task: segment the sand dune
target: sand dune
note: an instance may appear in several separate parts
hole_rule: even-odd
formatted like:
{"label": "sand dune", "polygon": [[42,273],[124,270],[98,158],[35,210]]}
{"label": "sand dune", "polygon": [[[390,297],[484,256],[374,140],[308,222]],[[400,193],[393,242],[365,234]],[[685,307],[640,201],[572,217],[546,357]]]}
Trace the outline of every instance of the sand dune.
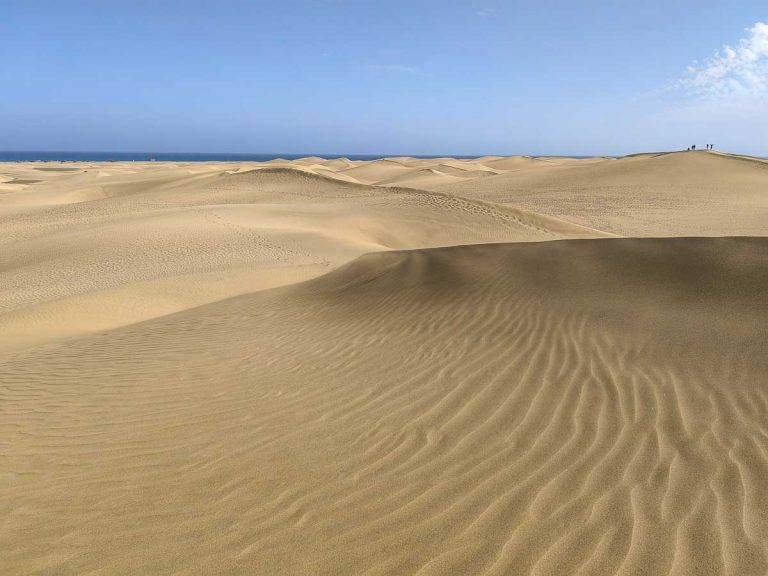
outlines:
{"label": "sand dune", "polygon": [[714,153],[683,153],[640,155],[615,160],[579,161],[573,163],[555,164],[542,169],[511,172],[478,180],[435,187],[438,190],[514,206],[567,219],[608,232],[629,236],[728,235],[765,235],[768,218],[768,162]]}
{"label": "sand dune", "polygon": [[307,574],[756,575],[768,573],[768,391],[766,287],[768,283],[768,164],[755,159],[701,152],[590,159],[487,157],[470,160],[399,158],[366,162],[314,157],[263,163],[21,163],[0,165],[0,561],[0,574]]}
{"label": "sand dune", "polygon": [[410,172],[410,167],[398,161],[390,159],[374,161],[358,166],[341,171],[342,174],[353,177],[360,182],[371,184],[405,174]]}
{"label": "sand dune", "polygon": [[2,417],[5,522],[0,534],[7,573],[110,571],[116,573],[417,574],[763,574],[767,568],[768,525],[761,511],[768,487],[768,457],[764,451],[766,357],[764,287],[768,281],[768,241],[760,239],[615,239],[479,246],[374,254],[310,282],[243,296],[127,327],[27,352],[0,367],[6,391]]}
{"label": "sand dune", "polygon": [[377,182],[378,186],[391,186],[395,185],[416,188],[431,188],[439,185],[461,181],[459,177],[447,173],[433,168],[416,168],[403,174]]}
{"label": "sand dune", "polygon": [[464,178],[478,178],[493,175],[499,172],[484,166],[470,167],[464,163],[460,164],[444,162],[436,165],[435,169],[443,173],[454,176]]}
{"label": "sand dune", "polygon": [[249,171],[213,170],[200,174],[112,176],[92,185],[93,179],[66,180],[58,187],[41,187],[16,193],[1,208],[15,208],[0,216],[4,237],[0,241],[0,274],[4,288],[0,294],[0,350],[16,350],[53,339],[135,322],[234,295],[314,277],[369,251],[487,242],[519,241],[594,236],[593,230],[507,207],[431,192],[393,188],[383,195],[378,188],[335,180],[301,169],[268,167]]}
{"label": "sand dune", "polygon": [[481,162],[482,165],[499,170],[517,170],[534,166],[541,163],[541,162],[533,158],[525,156],[512,157],[492,158],[486,161]]}
{"label": "sand dune", "polygon": [[[438,189],[443,185],[476,179],[500,173],[499,171],[485,166],[477,165],[466,165],[469,163],[438,159],[407,161],[398,162],[401,167],[388,167],[384,169],[371,165],[354,168],[354,173],[359,180],[379,186],[391,186],[395,185],[428,190]],[[327,175],[332,177],[353,176],[353,170],[346,170]]]}

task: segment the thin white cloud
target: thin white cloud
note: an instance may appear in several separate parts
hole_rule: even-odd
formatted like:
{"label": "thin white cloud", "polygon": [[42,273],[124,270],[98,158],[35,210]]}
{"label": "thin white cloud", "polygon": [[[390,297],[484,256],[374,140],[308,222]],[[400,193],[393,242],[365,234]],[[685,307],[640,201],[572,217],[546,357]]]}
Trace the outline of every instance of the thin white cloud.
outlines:
{"label": "thin white cloud", "polygon": [[483,8],[477,11],[477,15],[484,18],[488,18],[493,16],[497,13],[494,9],[490,8]]}
{"label": "thin white cloud", "polygon": [[741,39],[735,47],[727,45],[703,62],[695,62],[688,68],[684,77],[677,82],[677,86],[698,97],[709,99],[740,96],[755,97],[768,97],[768,23],[758,22],[746,30],[747,36]]}
{"label": "thin white cloud", "polygon": [[379,72],[401,72],[405,74],[419,74],[419,71],[411,66],[405,66],[401,64],[372,64],[368,66],[371,70],[375,70]]}
{"label": "thin white cloud", "polygon": [[374,64],[368,65],[368,69],[379,72],[387,73],[404,74],[418,76],[423,76],[424,74],[418,69],[410,66],[398,64]]}
{"label": "thin white cloud", "polygon": [[768,23],[758,22],[745,30],[745,36],[732,45],[726,45],[705,60],[692,63],[681,78],[668,84],[665,88],[643,95],[634,101],[647,111],[639,118],[635,118],[636,125],[630,124],[626,130],[634,130],[660,142],[678,142],[677,146],[685,147],[692,142],[714,142],[719,150],[738,150],[759,155],[767,154],[764,134],[768,133]]}

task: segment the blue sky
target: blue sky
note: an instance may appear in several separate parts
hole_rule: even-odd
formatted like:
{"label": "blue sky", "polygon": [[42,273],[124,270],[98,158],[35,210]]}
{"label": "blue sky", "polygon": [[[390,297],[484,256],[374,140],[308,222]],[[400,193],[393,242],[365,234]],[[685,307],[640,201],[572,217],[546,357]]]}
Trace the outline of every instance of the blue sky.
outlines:
{"label": "blue sky", "polygon": [[768,25],[768,6],[765,1],[682,1],[546,2],[460,1],[423,2],[327,0],[266,2],[206,1],[58,2],[0,0],[0,150],[64,150],[428,154],[616,154],[677,148],[714,141],[718,148],[768,156]]}

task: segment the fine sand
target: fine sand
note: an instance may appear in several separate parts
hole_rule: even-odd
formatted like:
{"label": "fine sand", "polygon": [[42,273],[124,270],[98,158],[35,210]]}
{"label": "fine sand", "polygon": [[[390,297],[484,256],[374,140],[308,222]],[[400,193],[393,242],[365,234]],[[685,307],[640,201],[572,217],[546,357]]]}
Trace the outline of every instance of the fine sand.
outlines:
{"label": "fine sand", "polygon": [[565,575],[763,575],[768,568],[768,162],[706,151],[581,159],[490,156],[471,160],[396,158],[368,162],[318,158],[260,163],[9,163],[0,170],[0,574]]}

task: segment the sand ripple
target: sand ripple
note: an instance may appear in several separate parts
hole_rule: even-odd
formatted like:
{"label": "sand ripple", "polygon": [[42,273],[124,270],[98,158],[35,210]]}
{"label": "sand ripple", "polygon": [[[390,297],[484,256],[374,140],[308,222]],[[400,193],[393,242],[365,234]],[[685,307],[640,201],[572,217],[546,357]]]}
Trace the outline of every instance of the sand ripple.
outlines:
{"label": "sand ripple", "polygon": [[765,288],[768,283],[768,241],[761,239],[697,239],[585,240],[473,246],[372,254],[310,282],[237,297],[133,325],[31,350],[1,364],[0,444],[0,546],[4,573],[449,574],[764,574],[768,568],[768,414]]}

